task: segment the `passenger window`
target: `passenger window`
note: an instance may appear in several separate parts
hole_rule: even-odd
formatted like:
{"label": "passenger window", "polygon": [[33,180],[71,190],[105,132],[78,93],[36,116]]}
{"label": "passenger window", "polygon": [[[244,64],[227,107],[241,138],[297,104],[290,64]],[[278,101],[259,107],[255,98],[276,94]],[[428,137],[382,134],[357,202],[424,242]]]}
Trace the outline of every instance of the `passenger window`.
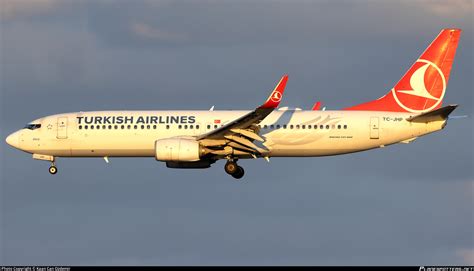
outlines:
{"label": "passenger window", "polygon": [[118,125],[116,125],[115,124],[114,129],[118,129]]}
{"label": "passenger window", "polygon": [[94,129],[94,125],[92,125],[91,124],[90,129]]}
{"label": "passenger window", "polygon": [[100,129],[100,125],[96,125],[96,129]]}
{"label": "passenger window", "polygon": [[280,129],[280,125],[276,125],[276,129]]}
{"label": "passenger window", "polygon": [[110,125],[109,124],[108,129],[112,129],[112,125]]}
{"label": "passenger window", "polygon": [[316,129],[318,128],[318,125],[315,125],[313,126],[315,130]]}
{"label": "passenger window", "polygon": [[333,124],[331,128],[334,129],[335,129],[335,125]]}
{"label": "passenger window", "polygon": [[270,125],[270,129],[274,129],[274,125]]}
{"label": "passenger window", "polygon": [[126,127],[123,125],[121,125],[121,129],[124,129]]}
{"label": "passenger window", "polygon": [[290,129],[293,129],[294,127],[294,125],[290,125]]}
{"label": "passenger window", "polygon": [[199,125],[196,125],[196,129],[199,129]]}
{"label": "passenger window", "polygon": [[296,125],[296,129],[299,129],[300,127],[300,125]]}
{"label": "passenger window", "polygon": [[88,129],[88,126],[86,125],[85,124],[84,129]]}
{"label": "passenger window", "polygon": [[189,128],[192,129],[193,129],[193,125],[189,125]]}
{"label": "passenger window", "polygon": [[166,129],[170,129],[170,125],[166,125]]}
{"label": "passenger window", "polygon": [[218,125],[214,125],[214,129],[217,129],[218,127]]}
{"label": "passenger window", "polygon": [[103,124],[102,129],[106,129],[106,125],[104,125]]}
{"label": "passenger window", "polygon": [[188,125],[184,125],[184,129],[187,129],[188,127]]}
{"label": "passenger window", "polygon": [[269,127],[266,125],[265,124],[263,128],[266,129]]}
{"label": "passenger window", "polygon": [[153,125],[153,129],[157,129],[157,125]]}
{"label": "passenger window", "polygon": [[283,126],[283,129],[286,129],[287,127],[287,125],[285,123]]}
{"label": "passenger window", "polygon": [[347,125],[344,125],[344,129],[347,129]]}
{"label": "passenger window", "polygon": [[182,127],[182,125],[178,125],[178,129],[181,129]]}
{"label": "passenger window", "polygon": [[150,129],[152,127],[149,125],[147,125],[147,129]]}
{"label": "passenger window", "polygon": [[82,126],[80,125],[79,124],[78,129],[82,129]]}
{"label": "passenger window", "polygon": [[304,125],[302,125],[302,129],[305,129],[306,126]]}
{"label": "passenger window", "polygon": [[341,129],[341,125],[338,125],[337,128],[340,129]]}
{"label": "passenger window", "polygon": [[211,125],[207,125],[207,129],[211,129]]}
{"label": "passenger window", "polygon": [[328,125],[326,125],[326,129],[329,129],[331,127]]}
{"label": "passenger window", "polygon": [[324,125],[320,125],[319,129],[320,127],[320,129],[324,129]]}

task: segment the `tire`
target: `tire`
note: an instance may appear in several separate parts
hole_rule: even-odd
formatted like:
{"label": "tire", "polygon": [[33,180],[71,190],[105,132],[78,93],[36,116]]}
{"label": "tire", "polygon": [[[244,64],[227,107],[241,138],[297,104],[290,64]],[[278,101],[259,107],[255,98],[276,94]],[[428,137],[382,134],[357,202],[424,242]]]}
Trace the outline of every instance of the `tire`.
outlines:
{"label": "tire", "polygon": [[237,179],[241,179],[244,175],[245,172],[243,168],[239,166],[238,165],[238,170],[233,174],[232,175],[233,177]]}
{"label": "tire", "polygon": [[226,163],[224,168],[226,172],[227,173],[231,175],[235,174],[238,170],[239,166],[237,165],[238,164],[232,161],[230,161]]}
{"label": "tire", "polygon": [[53,166],[49,167],[49,173],[53,175],[55,175],[57,172],[57,167]]}

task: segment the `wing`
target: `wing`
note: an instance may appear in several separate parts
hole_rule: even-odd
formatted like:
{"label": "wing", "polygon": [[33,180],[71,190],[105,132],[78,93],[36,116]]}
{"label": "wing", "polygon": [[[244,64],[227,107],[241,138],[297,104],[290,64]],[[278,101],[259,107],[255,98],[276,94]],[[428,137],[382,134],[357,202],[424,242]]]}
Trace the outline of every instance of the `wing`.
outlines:
{"label": "wing", "polygon": [[[219,128],[210,132],[197,137],[203,144],[205,146],[216,145],[212,147],[218,147],[229,146],[243,152],[247,152],[251,155],[260,154],[261,149],[252,143],[253,140],[262,141],[265,140],[258,135],[258,124],[276,108],[277,108],[283,95],[288,78],[288,75],[284,75],[269,96],[265,103],[258,107],[254,110],[239,118],[234,120]],[[215,152],[215,154],[220,154],[220,152]]]}

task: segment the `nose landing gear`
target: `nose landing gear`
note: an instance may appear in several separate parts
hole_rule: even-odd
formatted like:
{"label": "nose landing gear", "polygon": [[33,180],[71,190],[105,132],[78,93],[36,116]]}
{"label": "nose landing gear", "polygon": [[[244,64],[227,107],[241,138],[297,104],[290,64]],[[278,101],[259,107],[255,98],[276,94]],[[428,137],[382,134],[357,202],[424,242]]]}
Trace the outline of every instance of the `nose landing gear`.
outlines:
{"label": "nose landing gear", "polygon": [[43,161],[47,161],[51,162],[51,166],[49,168],[49,173],[53,175],[57,173],[58,170],[56,166],[55,165],[55,157],[50,155],[38,154],[33,154],[33,159],[41,160]]}
{"label": "nose landing gear", "polygon": [[227,160],[229,161],[225,164],[224,168],[226,172],[227,173],[233,177],[237,179],[241,179],[244,175],[245,172],[243,168],[236,163],[236,162],[232,160]]}

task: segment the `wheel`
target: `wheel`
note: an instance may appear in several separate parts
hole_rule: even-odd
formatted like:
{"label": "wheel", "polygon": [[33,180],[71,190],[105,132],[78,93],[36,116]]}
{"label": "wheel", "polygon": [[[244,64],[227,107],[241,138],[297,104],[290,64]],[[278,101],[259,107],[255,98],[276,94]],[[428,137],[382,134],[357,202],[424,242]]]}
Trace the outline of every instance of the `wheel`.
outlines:
{"label": "wheel", "polygon": [[236,162],[232,161],[228,161],[225,165],[224,170],[225,168],[226,173],[230,174],[231,175],[237,172],[238,171],[238,167],[239,167]]}
{"label": "wheel", "polygon": [[57,167],[53,166],[50,166],[49,169],[49,173],[53,175],[57,173]]}
{"label": "wheel", "polygon": [[244,175],[245,171],[244,170],[241,166],[238,166],[238,170],[233,174],[232,175],[233,177],[237,179],[241,179]]}

